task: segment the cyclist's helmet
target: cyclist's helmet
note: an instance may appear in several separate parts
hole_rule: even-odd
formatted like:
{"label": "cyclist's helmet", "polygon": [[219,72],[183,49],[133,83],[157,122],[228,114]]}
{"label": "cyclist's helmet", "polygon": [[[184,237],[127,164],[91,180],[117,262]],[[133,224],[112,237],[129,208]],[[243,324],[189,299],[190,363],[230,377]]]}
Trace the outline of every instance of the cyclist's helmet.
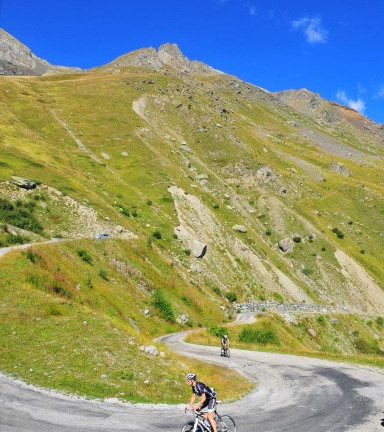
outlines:
{"label": "cyclist's helmet", "polygon": [[223,336],[224,339],[228,339],[228,336],[226,335]]}
{"label": "cyclist's helmet", "polygon": [[192,373],[188,373],[190,374],[187,374],[186,379],[189,380],[196,380],[196,374]]}

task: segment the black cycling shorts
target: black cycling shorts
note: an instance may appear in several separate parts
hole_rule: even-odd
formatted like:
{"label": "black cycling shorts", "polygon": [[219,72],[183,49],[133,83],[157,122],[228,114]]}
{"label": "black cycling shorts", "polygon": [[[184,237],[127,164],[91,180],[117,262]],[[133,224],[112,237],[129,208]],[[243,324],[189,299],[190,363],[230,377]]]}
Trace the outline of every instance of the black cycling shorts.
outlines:
{"label": "black cycling shorts", "polygon": [[203,404],[202,403],[201,409],[208,407],[208,412],[214,412],[215,410],[216,403],[216,399],[214,398],[210,399],[206,399]]}

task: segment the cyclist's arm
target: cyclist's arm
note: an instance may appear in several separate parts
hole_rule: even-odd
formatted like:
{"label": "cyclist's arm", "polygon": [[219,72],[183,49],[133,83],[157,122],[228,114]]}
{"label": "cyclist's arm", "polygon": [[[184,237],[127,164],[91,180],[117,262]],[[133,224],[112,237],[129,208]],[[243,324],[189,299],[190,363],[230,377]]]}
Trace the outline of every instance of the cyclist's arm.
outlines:
{"label": "cyclist's arm", "polygon": [[191,397],[190,402],[187,408],[186,409],[186,410],[190,410],[193,405],[193,404],[195,400],[195,398],[196,396],[194,392]]}
{"label": "cyclist's arm", "polygon": [[201,408],[201,407],[205,401],[206,400],[206,396],[204,392],[201,397],[200,402],[196,405],[195,409],[197,410]]}

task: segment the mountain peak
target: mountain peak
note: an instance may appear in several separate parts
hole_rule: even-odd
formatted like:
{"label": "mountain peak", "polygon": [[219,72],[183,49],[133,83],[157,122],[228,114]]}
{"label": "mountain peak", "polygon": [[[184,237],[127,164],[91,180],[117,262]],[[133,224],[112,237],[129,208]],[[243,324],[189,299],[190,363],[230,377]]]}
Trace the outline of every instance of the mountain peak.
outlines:
{"label": "mountain peak", "polygon": [[216,74],[221,72],[202,62],[194,60],[190,61],[186,56],[185,57],[176,43],[164,43],[157,50],[151,47],[136,50],[121,56],[111,62],[108,66],[116,67],[127,66],[134,66],[145,67],[156,70],[171,69],[178,72],[187,73],[205,73]]}
{"label": "mountain peak", "polygon": [[52,72],[57,71],[61,72],[68,71],[81,70],[78,68],[69,68],[61,66],[55,66],[43,59],[35,55],[29,48],[3,29],[0,28],[0,75],[25,75],[29,76],[42,75],[48,72]]}

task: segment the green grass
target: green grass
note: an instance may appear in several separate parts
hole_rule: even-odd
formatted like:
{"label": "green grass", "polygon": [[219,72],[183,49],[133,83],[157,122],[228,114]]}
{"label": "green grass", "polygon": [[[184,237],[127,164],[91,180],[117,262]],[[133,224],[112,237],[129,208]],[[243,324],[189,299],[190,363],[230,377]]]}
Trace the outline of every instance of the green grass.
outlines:
{"label": "green grass", "polygon": [[[2,115],[0,126],[0,199],[7,200],[31,222],[33,217],[44,230],[31,230],[32,224],[20,227],[2,218],[9,232],[0,229],[0,247],[29,240],[34,242],[58,235],[68,238],[83,236],[93,216],[100,223],[106,219],[139,236],[136,242],[114,239],[102,243],[84,239],[42,247],[8,255],[0,261],[1,283],[8,326],[2,335],[7,348],[0,367],[35,383],[97,395],[115,394],[131,400],[162,400],[153,385],[144,395],[136,395],[134,387],[152,364],[138,353],[140,368],[122,359],[136,356],[138,344],[150,343],[151,337],[192,327],[221,328],[234,313],[232,303],[253,300],[295,301],[295,294],[282,286],[276,268],[314,302],[323,303],[324,296],[336,303],[355,302],[361,313],[373,314],[374,306],[362,284],[355,299],[350,297],[349,284],[334,253],[338,248],[351,257],[384,289],[384,268],[382,257],[384,175],[382,161],[384,150],[373,135],[342,123],[332,128],[279,104],[267,93],[258,93],[242,82],[240,94],[232,88],[225,75],[188,78],[130,67],[113,74],[102,68],[89,73],[1,79]],[[360,356],[357,347],[366,351],[382,349],[382,332],[373,317],[371,326],[359,322],[356,329],[352,318],[341,317],[336,325],[310,318],[293,328],[278,322],[270,324],[281,345],[261,345],[238,342],[238,346],[322,356]],[[333,139],[377,157],[360,161],[338,157],[350,170],[349,178],[329,171],[329,164],[336,158],[316,146],[311,133],[287,123],[293,119],[323,137]],[[207,253],[201,262],[194,260],[188,241],[173,231],[184,220],[193,235],[208,243]],[[28,367],[33,343],[38,347],[40,361],[47,352],[55,373],[48,376],[52,370]],[[26,192],[7,182],[15,174],[38,181],[36,190]],[[282,256],[276,245],[282,238],[300,236],[293,253]],[[175,381],[182,368],[173,360],[165,364],[163,379]],[[132,110],[133,101],[146,95],[146,121]],[[61,334],[61,326],[78,336],[88,351],[74,345]],[[274,183],[258,179],[257,170],[269,165],[275,176]],[[85,221],[73,205],[86,201],[85,207],[95,212]],[[56,350],[47,341],[38,339],[41,324],[46,324]],[[51,109],[91,153],[82,152],[73,137],[57,120]],[[246,224],[248,233],[232,233],[233,224]],[[28,313],[18,305],[18,301],[37,303]],[[174,315],[167,321],[161,310],[167,302]],[[184,139],[193,152],[183,155],[178,146]],[[151,294],[160,289],[163,296],[157,309]],[[304,328],[312,326],[320,336],[312,341]],[[173,321],[186,312],[190,318],[184,326]],[[185,193],[171,195],[168,186],[178,185]],[[208,187],[202,188],[197,175],[207,174]],[[65,374],[61,364],[70,365],[74,379]],[[82,340],[85,327],[96,337]],[[111,349],[114,365],[104,364]],[[351,339],[350,333],[358,329],[360,341]],[[257,213],[247,212],[245,204],[250,202]],[[143,83],[148,77],[156,82],[155,87]],[[375,346],[373,329],[381,334]],[[142,330],[138,336],[130,320]],[[201,263],[200,273],[190,266]],[[97,358],[97,372],[86,365],[96,363]],[[150,309],[150,318],[144,316],[143,310]],[[109,160],[102,158],[101,152],[111,155]],[[11,343],[16,337],[19,348]],[[20,341],[27,341],[24,351]],[[28,324],[38,333],[27,330]]]}

